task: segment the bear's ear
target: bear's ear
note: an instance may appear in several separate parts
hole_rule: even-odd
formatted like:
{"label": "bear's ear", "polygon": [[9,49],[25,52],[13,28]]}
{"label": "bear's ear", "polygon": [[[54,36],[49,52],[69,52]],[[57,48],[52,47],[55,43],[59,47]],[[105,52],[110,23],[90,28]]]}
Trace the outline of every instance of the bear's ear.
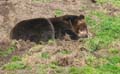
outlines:
{"label": "bear's ear", "polygon": [[84,19],[85,17],[85,16],[81,14],[79,17],[79,19]]}

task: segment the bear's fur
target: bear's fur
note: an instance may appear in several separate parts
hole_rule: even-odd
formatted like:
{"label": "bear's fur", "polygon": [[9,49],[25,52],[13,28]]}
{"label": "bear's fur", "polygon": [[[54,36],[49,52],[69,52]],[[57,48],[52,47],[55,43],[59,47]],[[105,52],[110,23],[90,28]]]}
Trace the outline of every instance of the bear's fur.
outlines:
{"label": "bear's fur", "polygon": [[[69,35],[71,39],[76,40],[80,38],[78,37],[87,37],[87,26],[84,19],[84,15],[77,16],[75,15],[66,15],[62,16],[53,18],[47,18],[49,19],[43,18],[37,18],[33,19],[25,20],[22,21],[17,24],[16,25],[12,30],[11,33],[11,38],[14,39],[20,40],[18,39],[29,40],[35,42],[44,41],[48,41],[48,39],[51,39],[53,34],[53,32],[55,32],[54,35],[55,33],[55,38],[60,39],[64,39],[62,38],[66,35],[64,34],[68,34]],[[53,30],[51,27],[51,25],[53,25],[54,31]]]}
{"label": "bear's fur", "polygon": [[95,0],[94,0],[90,0],[94,3],[98,2]]}
{"label": "bear's fur", "polygon": [[74,31],[79,37],[88,37],[88,33],[87,24],[86,24],[84,15],[77,16],[75,15],[66,15],[59,18],[62,18],[63,21],[69,24],[70,27],[71,25],[70,29],[71,27],[73,32]]}

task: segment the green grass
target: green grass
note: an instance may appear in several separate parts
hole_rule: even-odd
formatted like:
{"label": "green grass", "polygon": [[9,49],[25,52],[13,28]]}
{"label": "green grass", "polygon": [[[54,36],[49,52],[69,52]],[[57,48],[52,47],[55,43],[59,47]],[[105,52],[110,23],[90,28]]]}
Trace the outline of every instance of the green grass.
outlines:
{"label": "green grass", "polygon": [[68,74],[68,72],[67,72],[65,67],[61,67],[54,64],[40,64],[35,67],[38,67],[36,71],[37,73],[38,74],[47,74],[49,69],[50,70],[54,73],[51,74],[66,74],[67,73]]}
{"label": "green grass", "polygon": [[5,50],[4,51],[0,50],[0,56],[6,57],[7,56],[11,54],[12,54],[13,51],[15,51],[15,47],[14,46],[10,46],[12,47],[9,47]]}
{"label": "green grass", "polygon": [[120,74],[120,67],[117,67],[113,65],[107,64],[98,68],[90,67],[91,66],[79,67],[71,67],[69,71],[69,74]]}
{"label": "green grass", "polygon": [[2,69],[7,70],[14,70],[21,69],[25,69],[26,68],[25,63],[24,65],[21,61],[17,61],[15,62],[11,62],[7,64],[5,64],[2,68]]}
{"label": "green grass", "polygon": [[120,7],[120,0],[97,0],[97,3],[103,4],[108,3],[110,3],[116,6]]}
{"label": "green grass", "polygon": [[36,73],[39,74],[46,74],[47,72],[47,70],[48,66],[44,64],[41,64],[37,66],[37,68]]}
{"label": "green grass", "polygon": [[73,52],[69,50],[68,50],[61,50],[60,53],[65,54],[69,54]]}
{"label": "green grass", "polygon": [[55,44],[55,40],[51,39],[50,40],[49,39],[47,43],[51,45]]}
{"label": "green grass", "polygon": [[69,74],[120,74],[120,67],[118,66],[116,66],[112,64],[105,64],[105,65],[98,67],[94,68],[96,67],[87,66],[81,67],[70,67],[69,70]]}
{"label": "green grass", "polygon": [[[90,30],[96,35],[92,38],[87,40],[88,49],[92,51],[93,51],[103,48],[107,48],[109,44],[118,39],[119,39],[120,35],[120,34],[117,33],[120,33],[120,23],[119,25],[120,21],[119,17],[114,17],[107,15],[106,14],[101,12],[95,11],[96,12],[92,12],[88,17],[86,17],[87,22],[91,24],[88,25],[91,26]],[[91,14],[92,15],[96,16],[96,20],[100,20],[98,21],[96,21],[91,18]]]}
{"label": "green grass", "polygon": [[11,59],[11,62],[8,63],[2,66],[2,69],[7,70],[12,70],[25,69],[26,67],[26,66],[22,61],[21,57],[17,56],[13,56]]}
{"label": "green grass", "polygon": [[14,62],[17,61],[22,61],[22,60],[20,56],[14,56],[10,59]]}
{"label": "green grass", "polygon": [[84,67],[71,67],[69,70],[69,74],[100,74],[100,71],[92,67],[86,66]]}
{"label": "green grass", "polygon": [[67,72],[64,67],[61,67],[55,64],[51,63],[49,66],[50,68],[54,70],[56,74],[65,74]]}
{"label": "green grass", "polygon": [[[120,74],[120,67],[118,66],[117,65],[118,62],[119,64],[120,60],[119,56],[115,56],[107,58],[96,58],[92,56],[90,57],[87,58],[89,59],[85,60],[91,62],[85,66],[78,67],[72,66],[65,67],[59,66],[56,64],[52,63],[47,65],[48,64],[40,64],[39,68],[37,68],[38,70],[36,71],[40,74],[46,74],[48,69],[51,69],[54,73],[52,74]],[[97,66],[92,66],[95,65]]]}
{"label": "green grass", "polygon": [[46,52],[45,52],[41,54],[41,57],[47,59],[48,59],[50,58],[50,54]]}
{"label": "green grass", "polygon": [[101,74],[120,74],[120,67],[116,66],[112,64],[108,64],[104,65],[98,68],[100,70],[104,73]]}
{"label": "green grass", "polygon": [[95,62],[96,58],[96,56],[95,58],[92,54],[91,56],[88,56],[86,60],[87,60],[87,64],[90,65],[94,64],[92,63]]}
{"label": "green grass", "polygon": [[111,54],[118,54],[119,52],[119,50],[114,48],[110,48],[109,51]]}
{"label": "green grass", "polygon": [[[120,63],[119,50],[115,48],[113,47],[115,46],[110,46],[113,42],[119,40],[120,38],[120,21],[119,16],[110,16],[102,12],[96,11],[92,12],[86,17],[87,24],[88,23],[90,24],[88,24],[90,32],[91,32],[95,35],[93,37],[86,39],[86,48],[87,46],[88,50],[93,51],[104,49],[105,49],[109,52],[105,55],[109,55],[107,54],[111,55],[106,57],[97,58],[93,55],[90,56],[90,55],[86,58],[87,66],[81,67],[70,67],[69,72],[71,74],[120,74],[120,66],[117,65]],[[105,2],[107,0],[100,0]],[[96,18],[93,18],[94,17]]]}
{"label": "green grass", "polygon": [[109,62],[113,64],[115,64],[120,63],[120,57],[116,55],[114,56],[112,56],[108,58]]}
{"label": "green grass", "polygon": [[54,12],[55,16],[57,17],[63,15],[63,10],[59,9],[56,9]]}

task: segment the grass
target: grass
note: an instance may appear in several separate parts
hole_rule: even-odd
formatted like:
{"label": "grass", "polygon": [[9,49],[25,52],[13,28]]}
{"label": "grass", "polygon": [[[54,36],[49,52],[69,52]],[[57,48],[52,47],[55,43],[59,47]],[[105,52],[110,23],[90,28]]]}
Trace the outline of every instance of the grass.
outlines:
{"label": "grass", "polygon": [[104,64],[104,65],[97,67],[96,68],[91,66],[77,67],[70,67],[69,72],[69,74],[120,74],[120,67],[118,66],[112,65],[114,64]]}
{"label": "grass", "polygon": [[11,54],[12,54],[13,50],[14,52],[16,48],[13,46],[8,47],[5,51],[0,50],[0,56],[6,57],[7,56]]}
{"label": "grass", "polygon": [[68,54],[72,53],[72,51],[66,50],[61,50],[60,53],[64,54]]}
{"label": "grass", "polygon": [[87,60],[87,64],[90,65],[94,64],[92,63],[95,62],[96,58],[97,57],[95,57],[91,55],[92,56],[88,56],[86,60]]}
{"label": "grass", "polygon": [[115,55],[116,56],[112,56],[107,59],[110,61],[110,63],[115,64],[119,63],[120,61],[120,57]]}
{"label": "grass", "polygon": [[118,54],[119,52],[119,50],[114,48],[110,48],[109,51],[111,54]]}
{"label": "grass", "polygon": [[100,70],[104,73],[101,74],[120,74],[120,67],[118,67],[112,64],[108,64],[104,65],[98,68]]}
{"label": "grass", "polygon": [[46,52],[45,52],[41,54],[41,57],[47,59],[48,59],[50,58],[50,54]]}
{"label": "grass", "polygon": [[19,56],[14,56],[10,59],[14,62],[19,61],[22,61],[21,57]]}
{"label": "grass", "polygon": [[55,40],[51,39],[50,40],[49,39],[47,43],[51,45],[55,44]]}
{"label": "grass", "polygon": [[48,66],[44,64],[41,64],[36,67],[38,67],[37,70],[37,74],[46,74],[47,72],[47,70]]}
{"label": "grass", "polygon": [[[100,59],[96,59],[92,60],[94,59],[90,60],[92,59],[86,61],[90,61],[93,62],[93,63],[89,63],[87,66],[81,67],[70,67],[69,70],[69,74],[120,74],[120,67],[115,65],[116,64],[119,62],[120,62],[119,57],[117,56],[112,57],[114,58],[109,58],[109,60],[107,61],[107,59],[103,59],[102,58]],[[95,64],[98,66],[94,66],[92,65],[94,62],[95,62],[98,61],[100,62],[99,63]],[[100,63],[101,61],[102,63],[102,59],[103,60],[103,62],[102,64]],[[106,60],[107,62],[105,63],[104,63]]]}
{"label": "grass", "polygon": [[71,67],[69,70],[69,74],[100,74],[99,71],[100,70],[95,69],[95,68],[87,66],[83,67]]}
{"label": "grass", "polygon": [[63,15],[63,10],[60,9],[56,9],[54,14],[55,14],[56,17]]}
{"label": "grass", "polygon": [[14,70],[21,69],[25,69],[26,68],[25,63],[24,65],[21,61],[17,61],[15,62],[11,62],[7,64],[5,64],[2,68],[2,69],[7,70]]}
{"label": "grass", "polygon": [[[89,13],[88,16],[86,18],[87,23],[91,23],[87,25],[90,26],[90,30],[94,35],[93,37],[86,40],[86,46],[88,49],[88,50],[93,52],[97,50],[100,50],[106,48],[104,49],[108,50],[109,54],[114,54],[107,57],[96,58],[93,54],[93,56],[88,56],[86,60],[87,64],[87,66],[81,67],[70,67],[70,71],[69,69],[70,74],[120,74],[120,67],[116,65],[120,63],[119,52],[119,50],[115,48],[110,46],[114,41],[119,40],[120,36],[120,23],[119,25],[120,21],[119,16],[111,16],[106,14],[102,12],[96,11]],[[95,18],[95,19],[93,18],[94,16]],[[102,0],[104,1],[106,0]]]}
{"label": "grass", "polygon": [[120,0],[97,0],[98,5],[100,2],[100,4],[111,3],[113,5],[120,7]]}
{"label": "grass", "polygon": [[52,64],[49,65],[50,68],[57,74],[64,74],[64,71],[66,74],[66,71],[64,67],[61,67],[57,65],[52,63]]}
{"label": "grass", "polygon": [[14,56],[11,58],[11,62],[8,63],[2,66],[2,69],[7,70],[11,70],[24,69],[26,68],[26,66],[22,61],[21,57],[19,56]]}
{"label": "grass", "polygon": [[100,21],[99,22],[95,21],[96,20],[90,19],[92,18],[88,16],[86,19],[88,23],[92,23],[89,25],[93,27],[91,27],[92,31],[93,33],[94,31],[95,37],[92,38],[88,40],[87,45],[88,45],[88,49],[92,51],[98,50],[102,48],[106,48],[110,45],[109,44],[118,39],[119,39],[120,35],[117,33],[120,33],[120,27],[119,29],[120,26],[119,21],[120,21],[119,17],[114,17],[104,14],[106,13],[99,12],[95,11],[97,12],[92,12],[91,14],[96,16],[98,21],[99,19]]}
{"label": "grass", "polygon": [[[117,65],[120,61],[120,60],[119,56],[115,56],[107,58],[99,58],[99,59],[92,56],[87,58],[89,59],[87,61],[91,62],[85,66],[78,67],[74,66],[65,67],[59,66],[56,64],[52,63],[48,65],[44,64],[40,64],[39,68],[38,73],[42,74],[46,74],[48,69],[51,69],[54,73],[52,74],[120,74],[120,66],[117,66]],[[95,65],[97,66],[94,66]]]}
{"label": "grass", "polygon": [[54,64],[48,64],[50,65],[46,64],[40,64],[36,66],[38,67],[36,72],[38,73],[36,74],[47,74],[49,69],[50,72],[52,72],[52,74],[66,74],[67,72],[65,68],[63,67],[58,66]]}

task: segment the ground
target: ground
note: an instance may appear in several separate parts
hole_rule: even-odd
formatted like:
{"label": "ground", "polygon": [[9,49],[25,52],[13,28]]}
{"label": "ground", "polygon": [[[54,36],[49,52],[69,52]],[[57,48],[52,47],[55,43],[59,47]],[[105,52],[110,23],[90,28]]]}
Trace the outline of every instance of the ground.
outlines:
{"label": "ground", "polygon": [[[115,0],[97,0],[97,3],[92,3],[91,0],[21,0],[8,0],[8,3],[5,9],[4,6],[4,2],[2,6],[2,1],[0,1],[0,9],[1,7],[0,14],[0,26],[0,35],[3,37],[0,37],[0,74],[27,74],[25,73],[32,74],[120,74],[120,33],[120,2],[119,0],[113,1]],[[26,42],[21,40],[20,41],[12,40],[9,39],[9,32],[15,25],[15,23],[19,22],[22,20],[30,18],[45,17],[52,17],[64,15],[65,14],[72,14],[77,15],[84,14],[86,17],[86,21],[88,26],[89,34],[89,38],[81,39],[77,41],[61,41],[57,40],[54,42],[53,40],[49,40],[47,44],[37,44],[27,41]],[[10,15],[5,15],[8,14]]]}

